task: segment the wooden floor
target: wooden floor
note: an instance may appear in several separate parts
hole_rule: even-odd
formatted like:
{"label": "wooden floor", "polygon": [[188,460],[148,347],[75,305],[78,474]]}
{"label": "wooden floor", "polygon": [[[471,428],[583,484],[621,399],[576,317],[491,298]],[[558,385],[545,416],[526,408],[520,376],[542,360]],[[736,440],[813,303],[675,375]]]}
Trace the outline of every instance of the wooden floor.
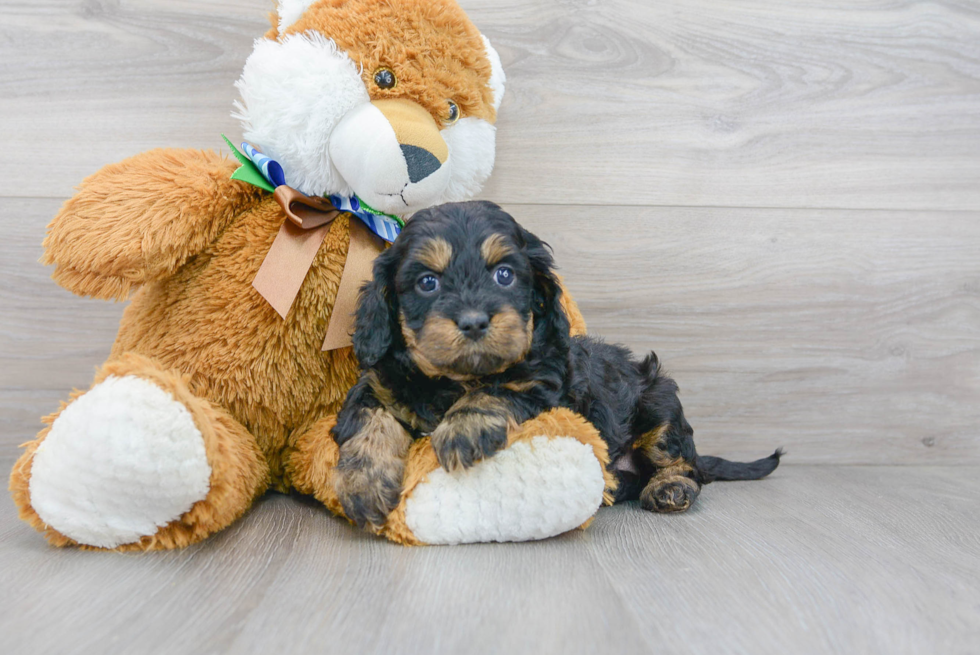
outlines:
{"label": "wooden floor", "polygon": [[[403,549],[358,533],[306,499],[272,495],[225,533],[185,551],[133,557],[50,548],[0,501],[0,653],[484,653],[977,653],[980,642],[980,63],[980,5],[968,0],[855,0],[814,3],[785,0],[462,0],[462,4],[499,50],[509,79],[498,125],[498,164],[485,193],[549,242],[592,331],[640,350],[655,348],[677,380],[702,453],[750,458],[784,445],[790,454],[771,480],[709,485],[692,513],[652,516],[631,505],[603,510],[589,530],[534,544]],[[230,115],[235,82],[254,38],[263,32],[270,0],[38,0],[0,4],[0,470],[9,470],[22,444],[73,387],[85,388],[108,353],[123,306],[75,298],[55,285],[37,262],[45,225],[79,180],[106,164],[157,146],[219,148],[220,133],[241,134]]]}
{"label": "wooden floor", "polygon": [[708,485],[694,511],[682,516],[652,515],[632,504],[603,509],[589,530],[533,544],[405,548],[370,538],[302,499],[271,495],[226,533],[184,551],[135,556],[47,549],[35,534],[15,522],[10,503],[1,506],[0,631],[4,653],[569,653],[975,653],[980,639],[980,538],[976,528],[980,467],[865,467],[787,466],[767,481]]}

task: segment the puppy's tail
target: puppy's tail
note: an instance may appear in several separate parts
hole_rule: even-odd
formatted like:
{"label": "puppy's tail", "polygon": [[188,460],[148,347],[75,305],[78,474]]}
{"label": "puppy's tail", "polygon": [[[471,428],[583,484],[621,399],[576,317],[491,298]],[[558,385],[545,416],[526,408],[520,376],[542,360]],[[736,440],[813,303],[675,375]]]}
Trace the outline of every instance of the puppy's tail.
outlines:
{"label": "puppy's tail", "polygon": [[709,456],[697,456],[696,465],[700,474],[702,483],[717,481],[755,480],[763,478],[776,469],[784,452],[780,448],[768,457],[747,463],[739,462],[734,462],[717,457]]}

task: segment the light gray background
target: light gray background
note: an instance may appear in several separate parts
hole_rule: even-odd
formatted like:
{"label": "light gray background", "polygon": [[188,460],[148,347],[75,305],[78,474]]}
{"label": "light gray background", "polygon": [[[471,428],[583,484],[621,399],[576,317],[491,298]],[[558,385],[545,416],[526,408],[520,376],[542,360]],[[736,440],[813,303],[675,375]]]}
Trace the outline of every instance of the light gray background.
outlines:
{"label": "light gray background", "polygon": [[[808,652],[967,653],[980,643],[980,438],[980,4],[965,0],[800,2],[789,0],[464,0],[463,5],[500,52],[509,80],[499,124],[497,169],[485,192],[553,245],[569,286],[593,331],[641,350],[655,348],[677,380],[702,453],[755,458],[782,444],[790,455],[769,481],[708,486],[692,513],[657,517],[630,506],[604,509],[590,530],[537,544],[407,549],[359,534],[309,501],[272,495],[228,531],[184,552],[129,556],[52,549],[0,501],[0,650],[6,653],[213,652]],[[52,283],[37,260],[45,226],[77,182],[103,165],[157,146],[218,148],[221,133],[241,134],[229,115],[238,75],[271,1],[2,1],[0,7],[0,460],[3,471],[73,387],[85,388],[109,351],[123,305],[75,298]]]}

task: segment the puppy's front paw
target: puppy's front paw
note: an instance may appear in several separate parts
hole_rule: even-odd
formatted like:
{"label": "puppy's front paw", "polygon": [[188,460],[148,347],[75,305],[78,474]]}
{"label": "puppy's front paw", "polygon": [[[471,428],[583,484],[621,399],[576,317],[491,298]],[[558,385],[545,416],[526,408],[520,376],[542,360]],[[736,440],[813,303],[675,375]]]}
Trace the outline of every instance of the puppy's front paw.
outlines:
{"label": "puppy's front paw", "polygon": [[448,415],[437,427],[432,434],[431,442],[440,465],[448,471],[468,468],[481,459],[491,456],[503,447],[507,441],[508,420],[503,414],[481,410],[472,410],[462,409]]}
{"label": "puppy's front paw", "polygon": [[351,520],[360,528],[378,532],[384,525],[389,514],[398,504],[404,470],[404,465],[399,461],[380,462],[356,456],[346,457],[342,454],[335,473],[335,489],[345,514]]}
{"label": "puppy's front paw", "polygon": [[340,447],[340,457],[335,471],[334,488],[346,516],[360,528],[365,528],[378,533],[386,522],[388,514],[397,506],[401,490],[406,458],[412,439],[394,418],[382,410],[370,410],[359,432]]}

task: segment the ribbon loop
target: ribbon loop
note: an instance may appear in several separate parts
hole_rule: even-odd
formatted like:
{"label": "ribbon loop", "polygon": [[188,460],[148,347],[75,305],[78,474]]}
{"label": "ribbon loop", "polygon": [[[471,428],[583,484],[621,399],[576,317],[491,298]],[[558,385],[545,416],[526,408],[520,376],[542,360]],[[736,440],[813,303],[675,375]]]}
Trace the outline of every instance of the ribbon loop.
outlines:
{"label": "ribbon loop", "polygon": [[305,230],[313,229],[332,222],[341,212],[330,202],[321,198],[308,196],[293,188],[285,185],[279,185],[274,192],[274,198],[282,208],[288,219],[297,226]]}
{"label": "ribbon loop", "polygon": [[[301,192],[285,185],[275,188],[274,197],[287,217],[283,223],[253,282],[253,286],[270,304],[281,317],[285,319],[309,271],[332,222],[343,212],[325,199],[307,196]],[[356,219],[350,222],[350,241],[346,260],[322,350],[330,350],[350,345],[354,322],[353,314],[361,285],[371,278],[371,268],[374,258],[385,248],[380,239]]]}

